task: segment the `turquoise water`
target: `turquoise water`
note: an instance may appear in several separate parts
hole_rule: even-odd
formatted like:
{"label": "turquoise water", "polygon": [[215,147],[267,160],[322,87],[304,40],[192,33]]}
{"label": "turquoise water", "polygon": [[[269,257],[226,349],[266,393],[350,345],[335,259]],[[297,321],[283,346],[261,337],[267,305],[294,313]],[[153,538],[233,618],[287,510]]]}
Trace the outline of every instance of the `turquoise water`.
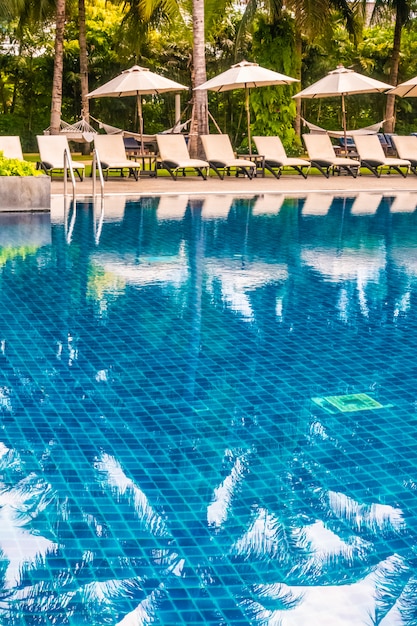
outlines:
{"label": "turquoise water", "polygon": [[306,197],[265,196],[238,198],[227,196],[142,198],[139,202],[121,197],[57,205],[50,214],[0,215],[0,624],[279,626],[411,626],[417,623],[417,193],[392,196],[365,193],[353,198],[310,194]]}

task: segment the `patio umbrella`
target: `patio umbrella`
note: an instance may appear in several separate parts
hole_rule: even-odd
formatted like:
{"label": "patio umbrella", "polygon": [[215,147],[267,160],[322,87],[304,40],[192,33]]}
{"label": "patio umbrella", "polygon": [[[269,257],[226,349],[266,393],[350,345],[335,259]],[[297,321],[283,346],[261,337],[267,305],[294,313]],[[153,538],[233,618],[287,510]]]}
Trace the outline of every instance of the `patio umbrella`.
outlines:
{"label": "patio umbrella", "polygon": [[148,69],[136,65],[126,70],[108,82],[87,94],[87,98],[109,97],[136,96],[139,125],[139,131],[141,138],[141,148],[143,152],[143,127],[142,104],[142,96],[148,94],[158,94],[168,92],[175,92],[189,88],[167,78],[152,72]]}
{"label": "patio umbrella", "polygon": [[342,102],[342,121],[345,146],[346,144],[346,117],[345,96],[349,95],[365,93],[383,93],[392,88],[392,86],[382,82],[358,73],[341,65],[339,65],[335,70],[331,71],[324,77],[292,97],[297,98],[308,98],[310,99],[337,96],[341,96]]}
{"label": "patio umbrella", "polygon": [[392,89],[387,93],[397,95],[401,97],[417,97],[417,76],[410,79],[398,85]]}
{"label": "patio umbrella", "polygon": [[251,155],[250,113],[249,105],[250,91],[251,88],[265,86],[290,84],[294,82],[299,82],[298,79],[292,78],[266,68],[261,67],[256,63],[252,63],[245,60],[233,65],[226,71],[196,87],[195,90],[209,90],[218,92],[222,92],[237,89],[245,89],[245,105],[247,116],[247,124],[249,151]]}

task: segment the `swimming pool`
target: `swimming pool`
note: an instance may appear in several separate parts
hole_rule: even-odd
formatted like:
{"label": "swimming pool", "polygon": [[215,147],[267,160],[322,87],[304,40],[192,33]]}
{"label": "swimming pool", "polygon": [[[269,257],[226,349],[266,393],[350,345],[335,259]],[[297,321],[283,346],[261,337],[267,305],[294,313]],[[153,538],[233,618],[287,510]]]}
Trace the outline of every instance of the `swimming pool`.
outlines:
{"label": "swimming pool", "polygon": [[310,626],[417,625],[417,193],[389,197],[372,193],[349,197],[314,194],[303,197],[165,196],[136,200],[120,197],[58,205],[50,214],[0,214],[1,307],[0,456],[0,622],[10,624],[231,625]]}

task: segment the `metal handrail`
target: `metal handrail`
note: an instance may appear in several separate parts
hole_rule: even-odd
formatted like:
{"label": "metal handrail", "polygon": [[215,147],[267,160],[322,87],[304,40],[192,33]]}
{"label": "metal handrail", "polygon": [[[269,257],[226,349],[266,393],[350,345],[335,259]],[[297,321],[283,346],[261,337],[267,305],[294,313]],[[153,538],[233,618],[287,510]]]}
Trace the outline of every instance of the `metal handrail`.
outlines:
{"label": "metal handrail", "polygon": [[93,153],[92,170],[91,174],[93,179],[93,194],[95,197],[96,179],[96,169],[99,173],[101,192],[102,199],[104,196],[104,180],[102,168],[99,157],[97,149],[93,149]]}
{"label": "metal handrail", "polygon": [[76,194],[76,185],[73,167],[72,166],[72,161],[69,152],[67,148],[65,148],[63,157],[64,163],[64,195],[68,194],[67,193],[67,169],[69,169],[72,183],[73,195],[74,201]]}

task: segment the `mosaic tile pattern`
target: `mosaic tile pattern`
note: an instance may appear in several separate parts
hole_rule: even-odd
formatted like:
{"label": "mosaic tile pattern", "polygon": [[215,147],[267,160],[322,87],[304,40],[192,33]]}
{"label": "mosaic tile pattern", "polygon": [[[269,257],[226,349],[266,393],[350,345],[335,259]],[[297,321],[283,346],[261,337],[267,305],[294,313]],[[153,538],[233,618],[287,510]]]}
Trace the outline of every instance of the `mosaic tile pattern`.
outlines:
{"label": "mosaic tile pattern", "polygon": [[[0,567],[1,579],[0,622],[10,624],[178,625],[364,626],[376,619],[381,626],[417,624],[417,362],[417,194],[395,197],[325,197],[306,197],[182,198],[105,199],[104,206],[87,202],[53,210],[52,215],[0,216]],[[366,393],[383,408],[330,413],[311,399]]]}

